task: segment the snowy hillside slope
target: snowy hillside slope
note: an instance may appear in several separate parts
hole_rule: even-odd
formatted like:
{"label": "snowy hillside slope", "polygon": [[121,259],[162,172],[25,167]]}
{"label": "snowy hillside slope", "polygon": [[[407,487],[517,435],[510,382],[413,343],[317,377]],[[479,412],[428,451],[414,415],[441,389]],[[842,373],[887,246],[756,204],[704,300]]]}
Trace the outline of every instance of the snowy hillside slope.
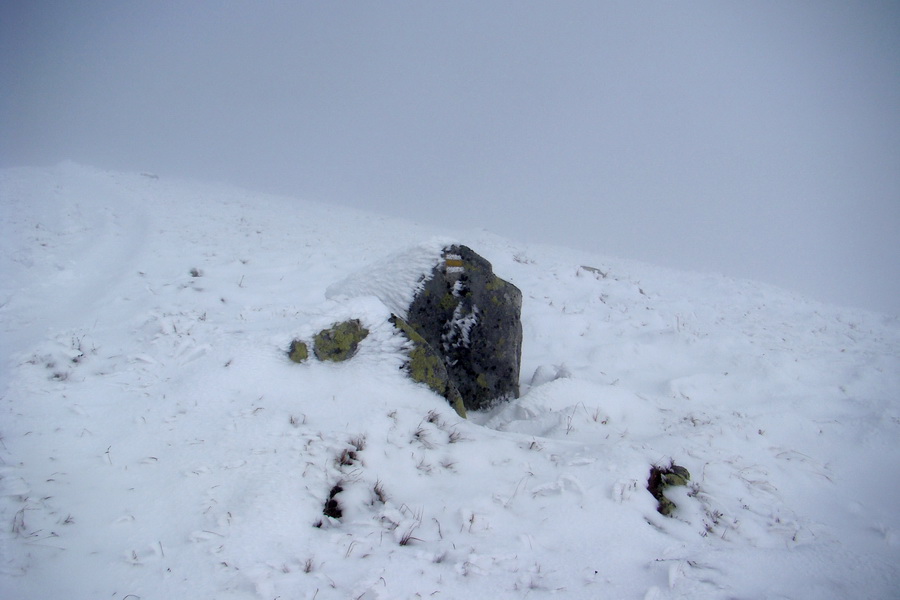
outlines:
{"label": "snowy hillside slope", "polygon": [[[7,599],[542,598],[890,598],[900,589],[900,435],[900,323],[893,317],[827,306],[763,285],[508,241],[484,232],[446,232],[354,211],[212,185],[101,171],[69,163],[50,168],[0,171],[0,596]],[[495,272],[523,290],[523,397],[463,422],[443,400],[402,376],[403,340],[385,323],[389,308],[370,295],[345,300],[327,289],[362,269],[384,274],[385,259],[402,253],[415,263],[438,236],[466,243],[492,261]],[[290,340],[347,317],[360,318],[371,331],[354,359],[344,364],[290,363],[285,354]],[[646,486],[650,468],[672,462],[689,468],[693,485],[669,492],[678,507],[672,518],[661,516]]]}

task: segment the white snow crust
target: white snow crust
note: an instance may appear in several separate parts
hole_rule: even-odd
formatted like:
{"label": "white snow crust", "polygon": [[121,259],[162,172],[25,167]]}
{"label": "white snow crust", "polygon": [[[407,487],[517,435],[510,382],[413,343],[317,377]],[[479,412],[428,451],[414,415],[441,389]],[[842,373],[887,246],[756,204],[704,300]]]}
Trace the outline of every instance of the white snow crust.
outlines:
{"label": "white snow crust", "polygon": [[443,249],[453,243],[451,239],[434,237],[428,241],[384,256],[380,256],[374,261],[340,281],[328,286],[325,297],[332,299],[373,296],[378,298],[395,314],[406,320],[408,309],[416,294],[432,276],[434,268],[442,258]]}
{"label": "white snow crust", "polygon": [[[56,167],[0,170],[0,598],[94,600],[504,598],[724,599],[729,598],[895,598],[900,587],[900,325],[894,317],[827,306],[760,284],[505,240],[487,233],[438,232],[396,219],[208,184],[102,171],[66,162]],[[461,420],[443,399],[404,377],[402,340],[385,320],[400,311],[445,244],[443,235],[470,245],[523,292],[522,398]],[[290,342],[345,318],[359,318],[371,332],[351,362],[292,364],[285,355]],[[668,492],[678,507],[671,518],[661,516],[646,486],[650,467],[673,461],[691,471],[691,485]],[[342,518],[325,517],[322,508],[336,489]]]}

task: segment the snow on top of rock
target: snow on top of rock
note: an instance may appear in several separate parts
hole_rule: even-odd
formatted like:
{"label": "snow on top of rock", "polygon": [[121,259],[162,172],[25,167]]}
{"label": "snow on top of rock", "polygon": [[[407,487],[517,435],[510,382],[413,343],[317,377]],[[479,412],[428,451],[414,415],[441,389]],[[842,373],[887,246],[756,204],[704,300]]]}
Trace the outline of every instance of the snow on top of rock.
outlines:
{"label": "snow on top of rock", "polygon": [[432,275],[433,268],[441,260],[444,249],[454,243],[450,238],[435,237],[425,242],[378,259],[330,286],[326,289],[326,297],[333,300],[365,296],[374,296],[381,300],[393,313],[405,319],[407,315],[407,311],[416,294]]}

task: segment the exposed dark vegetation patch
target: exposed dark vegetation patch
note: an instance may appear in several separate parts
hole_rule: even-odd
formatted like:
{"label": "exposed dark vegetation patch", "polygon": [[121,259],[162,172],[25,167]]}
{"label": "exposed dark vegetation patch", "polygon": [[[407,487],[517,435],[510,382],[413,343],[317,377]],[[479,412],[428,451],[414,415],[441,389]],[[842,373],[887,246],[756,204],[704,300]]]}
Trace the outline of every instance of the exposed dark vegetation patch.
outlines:
{"label": "exposed dark vegetation patch", "polygon": [[373,486],[374,499],[382,504],[386,504],[388,497],[385,491],[383,483],[378,479]]}
{"label": "exposed dark vegetation patch", "polygon": [[323,511],[323,515],[336,519],[342,519],[342,510],[340,504],[337,499],[336,496],[342,492],[343,488],[339,482],[330,490],[328,499],[326,500]]}
{"label": "exposed dark vegetation patch", "polygon": [[358,459],[357,452],[349,448],[345,448],[338,457],[337,461],[340,466],[348,466],[352,465],[357,462]]}
{"label": "exposed dark vegetation patch", "polygon": [[351,466],[359,461],[358,453],[362,451],[365,447],[365,436],[361,435],[349,440],[350,446],[343,449],[337,457],[336,461],[339,466]]}

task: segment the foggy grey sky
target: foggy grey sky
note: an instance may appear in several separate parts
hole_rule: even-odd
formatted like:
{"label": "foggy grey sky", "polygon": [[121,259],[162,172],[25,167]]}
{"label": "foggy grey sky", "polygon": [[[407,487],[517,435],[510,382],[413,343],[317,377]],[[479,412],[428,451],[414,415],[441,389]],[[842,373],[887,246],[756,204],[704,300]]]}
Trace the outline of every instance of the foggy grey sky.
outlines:
{"label": "foggy grey sky", "polygon": [[831,302],[900,313],[900,3],[859,1],[463,2],[4,2],[0,6],[0,166],[54,164],[65,159],[104,168],[225,181],[251,189],[349,205],[454,228],[482,227],[517,240],[547,242],[666,265],[763,280]]}

